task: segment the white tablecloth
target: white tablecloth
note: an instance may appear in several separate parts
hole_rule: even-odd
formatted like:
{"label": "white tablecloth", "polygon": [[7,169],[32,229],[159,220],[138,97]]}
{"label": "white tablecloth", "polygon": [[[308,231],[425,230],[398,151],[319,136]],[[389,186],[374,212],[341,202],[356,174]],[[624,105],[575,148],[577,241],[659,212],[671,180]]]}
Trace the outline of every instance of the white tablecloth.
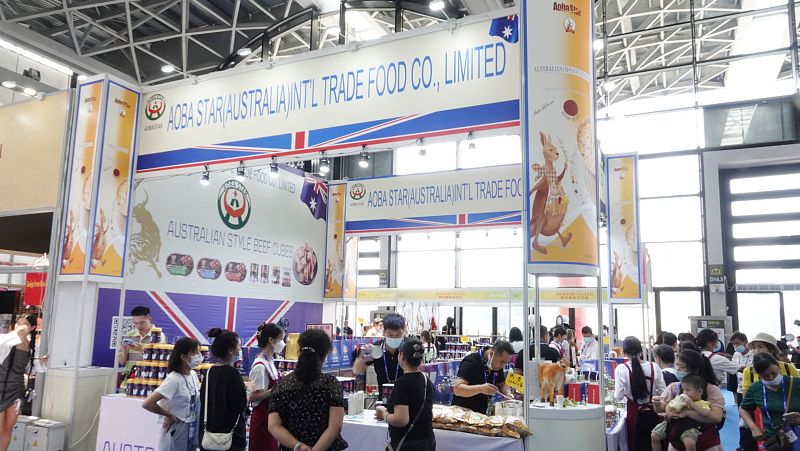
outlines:
{"label": "white tablecloth", "polygon": [[622,409],[622,416],[614,427],[607,431],[606,437],[607,439],[607,451],[628,451],[628,442],[626,422],[626,411]]}
{"label": "white tablecloth", "polygon": [[[472,450],[489,451],[524,451],[523,440],[500,437],[490,437],[467,433],[434,429],[437,445],[437,451],[468,451]],[[386,423],[374,420],[374,411],[366,411],[361,415],[356,417],[346,416],[341,435],[350,444],[346,451],[373,451],[380,450],[386,441],[388,427]]]}
{"label": "white tablecloth", "polygon": [[158,416],[143,409],[142,405],[143,399],[121,397],[112,395],[103,397],[101,402],[98,431],[96,446],[96,451],[119,450],[124,450],[128,449],[144,451],[157,451],[162,428],[158,421]]}

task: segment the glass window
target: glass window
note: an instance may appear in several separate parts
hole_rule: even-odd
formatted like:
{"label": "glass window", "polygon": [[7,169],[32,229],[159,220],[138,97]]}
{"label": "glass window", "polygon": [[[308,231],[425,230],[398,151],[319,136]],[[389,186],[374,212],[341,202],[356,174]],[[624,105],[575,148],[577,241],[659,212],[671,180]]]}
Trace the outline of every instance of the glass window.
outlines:
{"label": "glass window", "polygon": [[700,291],[662,291],[660,294],[660,307],[661,329],[665,331],[669,331],[676,334],[690,331],[691,327],[688,316],[700,316],[702,312],[702,297]]}
{"label": "glass window", "polygon": [[699,194],[700,190],[699,160],[697,155],[682,156],[652,159],[640,159],[638,166],[639,172],[638,176],[639,194],[641,198],[654,197],[660,197],[680,195]]}
{"label": "glass window", "polygon": [[360,257],[358,260],[358,270],[373,270],[380,269],[380,258],[376,257]]}
{"label": "glass window", "polygon": [[733,236],[738,239],[745,238],[770,237],[793,236],[800,235],[800,221],[782,221],[778,222],[733,224]]}
{"label": "glass window", "polygon": [[456,169],[457,154],[455,142],[444,142],[446,143],[428,144],[424,142],[422,146],[416,145],[397,148],[395,151],[395,175],[401,175],[445,171]]}
{"label": "glass window", "polygon": [[455,250],[448,251],[398,252],[397,288],[405,289],[438,288],[455,288]]}
{"label": "glass window", "polygon": [[358,249],[359,253],[372,253],[380,251],[380,239],[377,237],[361,237],[359,241]]}
{"label": "glass window", "polygon": [[615,308],[617,325],[617,335],[623,339],[628,336],[634,336],[639,338],[640,340],[645,341],[642,317],[642,310],[640,306],[620,307]]}
{"label": "glass window", "polygon": [[673,151],[694,149],[698,147],[698,123],[695,109],[682,110],[638,115],[634,116],[619,116],[598,122],[598,134],[603,152],[609,154],[636,152],[640,154],[650,154]]}
{"label": "glass window", "polygon": [[793,322],[800,320],[800,291],[783,291],[784,301],[785,325],[786,333],[790,333],[800,338],[800,327]]}
{"label": "glass window", "polygon": [[459,248],[463,249],[490,249],[514,247],[522,247],[524,237],[519,227],[513,229],[498,229],[476,230],[467,230],[460,232]]}
{"label": "glass window", "polygon": [[739,201],[735,201],[731,202],[731,212],[733,216],[761,215],[768,214],[776,214],[800,212],[800,197],[786,197],[788,198],[766,199]]}
{"label": "glass window", "polygon": [[379,275],[358,275],[357,280],[357,285],[359,289],[368,288],[375,288],[379,287]]}
{"label": "glass window", "polygon": [[640,202],[640,216],[641,222],[640,229],[643,242],[656,242],[700,240],[702,236],[701,215],[701,208],[700,197],[687,197],[656,199],[645,199]]}
{"label": "glass window", "polygon": [[488,336],[492,334],[492,307],[469,306],[463,309],[463,333],[466,335],[475,335]]}
{"label": "glass window", "polygon": [[420,251],[443,250],[448,250],[455,249],[455,232],[446,232],[416,233],[410,233],[400,234],[398,238],[398,251]]}
{"label": "glass window", "polygon": [[[517,164],[521,163],[522,159],[521,148],[521,138],[517,135],[506,135],[502,136],[468,140],[464,140],[459,143],[458,166],[463,169],[502,165]],[[470,142],[474,145],[470,147]]]}
{"label": "glass window", "polygon": [[736,261],[759,261],[786,260],[797,259],[800,254],[800,245],[770,245],[766,246],[742,246],[734,248],[734,257]]}
{"label": "glass window", "polygon": [[468,288],[491,287],[522,287],[523,269],[522,264],[524,260],[522,248],[506,248],[504,249],[486,249],[464,250],[460,252],[460,269],[461,273],[460,282],[461,287]]}
{"label": "glass window", "polygon": [[683,287],[702,286],[704,282],[703,251],[701,242],[675,242],[673,243],[648,243],[647,247],[652,263],[653,287]]}
{"label": "glass window", "polygon": [[730,182],[730,190],[732,194],[760,192],[765,192],[779,190],[800,189],[800,173],[794,173],[790,174],[785,174],[755,177],[732,179]]}
{"label": "glass window", "polygon": [[796,284],[800,283],[800,268],[784,269],[779,269],[772,268],[768,269],[744,269],[736,271],[736,284],[746,284],[750,285],[755,284]]}
{"label": "glass window", "polygon": [[778,293],[737,293],[738,309],[739,330],[745,333],[748,337],[752,337],[761,332],[767,333],[775,337],[781,337],[780,312],[780,299]]}

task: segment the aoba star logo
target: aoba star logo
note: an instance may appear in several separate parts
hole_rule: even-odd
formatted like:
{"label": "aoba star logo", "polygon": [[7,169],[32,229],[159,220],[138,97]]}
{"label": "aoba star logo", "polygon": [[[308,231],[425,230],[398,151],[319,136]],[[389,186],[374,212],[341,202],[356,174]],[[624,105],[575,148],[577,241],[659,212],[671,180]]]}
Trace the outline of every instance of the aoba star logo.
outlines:
{"label": "aoba star logo", "polygon": [[146,105],[145,114],[148,119],[152,121],[158,120],[163,114],[165,110],[166,104],[165,98],[161,94],[156,94],[147,99]]}
{"label": "aoba star logo", "polygon": [[249,220],[251,213],[251,199],[247,190],[243,184],[235,180],[229,180],[223,184],[219,191],[217,204],[220,217],[225,225],[234,230],[238,230],[244,227]]}
{"label": "aoba star logo", "polygon": [[351,187],[350,192],[350,196],[352,199],[357,201],[362,199],[366,194],[366,187],[360,183],[356,183]]}

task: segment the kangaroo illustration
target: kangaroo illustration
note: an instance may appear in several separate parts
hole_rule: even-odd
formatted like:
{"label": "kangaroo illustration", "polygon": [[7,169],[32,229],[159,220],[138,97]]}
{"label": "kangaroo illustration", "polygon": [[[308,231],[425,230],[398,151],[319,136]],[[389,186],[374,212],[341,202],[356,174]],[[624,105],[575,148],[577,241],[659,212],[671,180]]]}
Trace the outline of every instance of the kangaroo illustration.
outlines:
{"label": "kangaroo illustration", "polygon": [[561,175],[557,174],[554,164],[559,158],[559,153],[556,147],[552,144],[550,136],[540,132],[540,138],[543,149],[543,153],[545,160],[545,165],[535,164],[531,167],[538,175],[538,182],[530,189],[529,196],[533,196],[531,211],[531,218],[530,235],[533,239],[531,245],[532,249],[542,254],[548,254],[547,249],[539,243],[539,235],[549,236],[558,235],[563,247],[567,245],[572,238],[572,232],[562,235],[560,231],[567,209],[568,199],[561,185],[569,163],[565,162]]}
{"label": "kangaroo illustration", "polygon": [[620,257],[618,253],[614,251],[614,257],[612,265],[612,272],[611,279],[612,293],[615,295],[621,294],[624,289],[622,285],[623,279],[623,273],[621,267]]}
{"label": "kangaroo illustration", "polygon": [[159,279],[162,275],[158,268],[158,263],[160,256],[161,241],[160,236],[160,231],[150,212],[145,208],[149,200],[149,195],[145,192],[145,200],[133,207],[132,214],[135,220],[140,224],[141,228],[140,232],[130,235],[130,255],[131,267],[130,272],[133,273],[138,262],[146,262],[156,273]]}

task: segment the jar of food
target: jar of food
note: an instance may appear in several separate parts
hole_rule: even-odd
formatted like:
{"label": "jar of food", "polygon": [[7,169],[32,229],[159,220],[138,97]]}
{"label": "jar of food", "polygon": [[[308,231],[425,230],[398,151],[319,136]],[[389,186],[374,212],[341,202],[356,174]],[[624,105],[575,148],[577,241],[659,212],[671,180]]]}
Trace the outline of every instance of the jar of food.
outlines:
{"label": "jar of food", "polygon": [[164,358],[163,359],[164,362],[169,362],[172,352],[174,349],[174,345],[163,345],[164,348],[163,353]]}
{"label": "jar of food", "polygon": [[203,356],[203,362],[206,363],[210,361],[210,356],[211,358],[209,347],[207,346],[201,346],[200,348],[200,352]]}
{"label": "jar of food", "polygon": [[152,327],[150,333],[151,343],[161,343],[162,332],[162,328],[156,327]]}

